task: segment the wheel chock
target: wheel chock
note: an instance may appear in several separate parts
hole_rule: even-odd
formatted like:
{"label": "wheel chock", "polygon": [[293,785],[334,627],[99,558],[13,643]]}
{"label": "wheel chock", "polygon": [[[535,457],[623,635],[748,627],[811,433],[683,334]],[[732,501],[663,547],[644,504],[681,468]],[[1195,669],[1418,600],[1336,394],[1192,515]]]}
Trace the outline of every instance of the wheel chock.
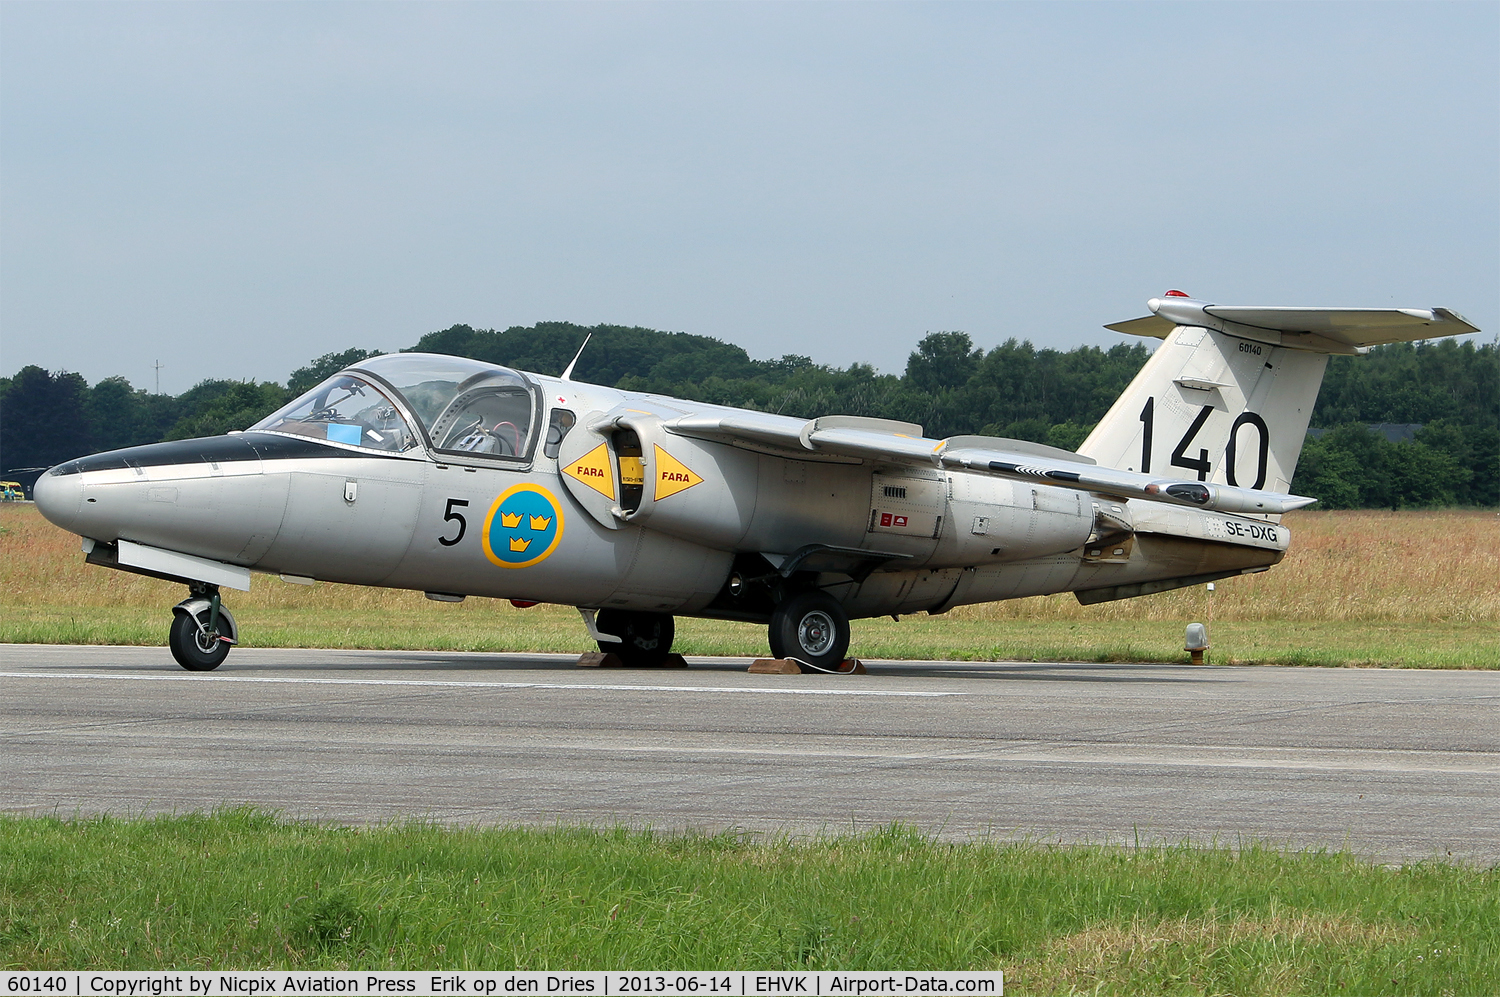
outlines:
{"label": "wheel chock", "polygon": [[[620,656],[612,652],[591,652],[580,655],[575,667],[618,668],[629,667]],[[660,663],[642,667],[673,668],[684,668],[688,667],[686,660],[679,654],[672,653],[667,655]]]}
{"label": "wheel chock", "polygon": [[792,659],[756,659],[748,668],[749,673],[762,674],[868,674],[867,669],[858,659],[850,658],[843,661],[836,670],[826,670],[807,667]]}
{"label": "wheel chock", "polygon": [[748,673],[759,674],[801,674],[802,670],[799,664],[787,659],[755,659],[748,668]]}

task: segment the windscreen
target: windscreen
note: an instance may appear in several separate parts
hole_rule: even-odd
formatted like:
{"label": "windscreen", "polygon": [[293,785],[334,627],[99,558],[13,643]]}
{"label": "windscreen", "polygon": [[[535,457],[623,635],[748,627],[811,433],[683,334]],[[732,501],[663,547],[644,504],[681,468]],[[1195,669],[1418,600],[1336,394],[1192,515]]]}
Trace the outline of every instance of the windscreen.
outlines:
{"label": "windscreen", "polygon": [[372,381],[342,372],[324,381],[285,407],[252,426],[251,429],[289,433],[320,440],[402,453],[417,445],[416,437],[392,401]]}
{"label": "windscreen", "polygon": [[410,409],[423,424],[434,447],[444,451],[505,458],[523,458],[529,453],[537,405],[530,382],[513,370],[468,359],[431,354],[387,354],[363,362],[358,366],[384,379],[398,390]]}

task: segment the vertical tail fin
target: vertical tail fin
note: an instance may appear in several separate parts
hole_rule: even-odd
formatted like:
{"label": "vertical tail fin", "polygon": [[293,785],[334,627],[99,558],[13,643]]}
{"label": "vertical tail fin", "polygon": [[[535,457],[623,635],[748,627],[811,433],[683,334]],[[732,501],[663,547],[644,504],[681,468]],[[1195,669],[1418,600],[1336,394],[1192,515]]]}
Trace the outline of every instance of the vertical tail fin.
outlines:
{"label": "vertical tail fin", "polygon": [[1174,293],[1149,303],[1154,315],[1108,326],[1117,331],[1164,338],[1164,342],[1077,452],[1107,467],[1286,493],[1289,489],[1330,353],[1359,354],[1374,344],[1435,338],[1479,331],[1462,317],[1445,309],[1361,309],[1219,306]]}
{"label": "vertical tail fin", "polygon": [[1213,329],[1180,326],[1173,330],[1077,452],[1108,467],[1288,493],[1327,361],[1327,355],[1239,339]]}

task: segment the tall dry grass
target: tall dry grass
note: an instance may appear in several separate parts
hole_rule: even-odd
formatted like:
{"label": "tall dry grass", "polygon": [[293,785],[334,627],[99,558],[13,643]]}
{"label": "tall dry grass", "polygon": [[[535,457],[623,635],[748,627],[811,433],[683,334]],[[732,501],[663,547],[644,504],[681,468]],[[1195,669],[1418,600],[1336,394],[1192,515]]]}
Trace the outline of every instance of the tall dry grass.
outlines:
{"label": "tall dry grass", "polygon": [[[1298,512],[1285,518],[1294,539],[1285,561],[1263,573],[1218,582],[1211,607],[1214,619],[1224,621],[1500,623],[1500,515],[1484,510]],[[181,585],[85,565],[77,538],[51,525],[30,505],[0,505],[0,606],[140,607],[160,610],[182,599]],[[1173,621],[1208,617],[1208,593],[1201,586],[1086,608],[1068,594],[957,608],[949,618],[975,620],[1099,620]],[[344,614],[446,610],[417,593],[328,584],[303,587],[258,577],[250,593],[234,593],[234,609],[336,610]],[[473,600],[452,611],[507,616],[516,613],[504,601]]]}
{"label": "tall dry grass", "polygon": [[1284,518],[1293,538],[1286,559],[1266,572],[1219,581],[1211,597],[1202,585],[1145,597],[1086,607],[1069,595],[1032,598],[955,609],[954,617],[970,619],[1053,619],[1162,621],[1207,618],[1211,598],[1213,618],[1224,621],[1328,621],[1500,623],[1500,514],[1487,510],[1365,511],[1299,511]]}
{"label": "tall dry grass", "polygon": [[[0,606],[52,606],[56,605],[164,608],[184,598],[183,585],[85,564],[79,538],[52,525],[30,504],[0,505],[0,597]],[[231,593],[235,608],[294,609],[339,609],[351,611],[413,608],[432,605],[420,593],[324,583],[307,586],[285,584],[272,577],[255,575],[250,593]]]}

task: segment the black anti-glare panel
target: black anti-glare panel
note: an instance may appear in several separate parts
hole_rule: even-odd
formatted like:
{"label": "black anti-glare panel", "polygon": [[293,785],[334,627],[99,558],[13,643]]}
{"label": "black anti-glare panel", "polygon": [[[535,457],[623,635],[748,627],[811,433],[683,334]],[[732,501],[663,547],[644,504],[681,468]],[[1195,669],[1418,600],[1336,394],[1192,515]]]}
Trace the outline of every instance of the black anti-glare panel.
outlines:
{"label": "black anti-glare panel", "polygon": [[206,463],[231,463],[261,459],[394,457],[398,455],[365,450],[349,450],[331,446],[306,438],[265,433],[248,433],[239,435],[166,442],[129,448],[81,457],[52,468],[48,474],[61,475],[112,469]]}

